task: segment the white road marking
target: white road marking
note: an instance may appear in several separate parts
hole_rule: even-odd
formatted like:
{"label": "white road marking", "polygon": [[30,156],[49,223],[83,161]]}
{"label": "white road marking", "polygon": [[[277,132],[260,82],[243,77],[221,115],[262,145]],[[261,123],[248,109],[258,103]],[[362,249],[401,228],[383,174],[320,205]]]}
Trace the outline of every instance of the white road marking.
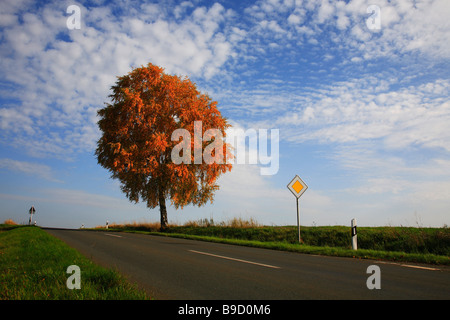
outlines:
{"label": "white road marking", "polygon": [[441,270],[437,268],[427,267],[413,265],[401,264],[401,266],[405,267],[414,268],[427,270],[431,270],[436,271]]}
{"label": "white road marking", "polygon": [[254,262],[246,260],[239,259],[223,256],[213,254],[194,250],[187,250],[194,253],[196,253],[211,256],[224,259],[236,261],[245,263],[257,265],[266,267],[270,268],[279,269],[281,268],[276,266],[271,265]]}
{"label": "white road marking", "polygon": [[415,265],[411,265],[399,263],[394,262],[382,261],[377,261],[377,264],[384,264],[397,265],[397,266],[413,268],[427,270],[435,271],[439,271],[442,270],[438,268],[419,266]]}
{"label": "white road marking", "polygon": [[122,238],[122,236],[112,234],[104,233],[105,235],[115,237]]}

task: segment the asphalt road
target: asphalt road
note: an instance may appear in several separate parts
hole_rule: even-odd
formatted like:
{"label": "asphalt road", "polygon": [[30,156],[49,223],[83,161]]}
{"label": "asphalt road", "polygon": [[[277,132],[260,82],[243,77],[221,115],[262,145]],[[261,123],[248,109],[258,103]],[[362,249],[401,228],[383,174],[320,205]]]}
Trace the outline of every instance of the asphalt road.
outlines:
{"label": "asphalt road", "polygon": [[[64,241],[98,264],[116,269],[143,288],[155,299],[192,300],[267,300],[328,299],[450,299],[450,271],[448,267],[403,265],[369,260],[318,256],[182,239],[137,234],[53,229],[45,229],[51,234]],[[366,272],[371,264],[379,267],[379,279],[380,289],[369,289],[366,282],[374,274]]]}

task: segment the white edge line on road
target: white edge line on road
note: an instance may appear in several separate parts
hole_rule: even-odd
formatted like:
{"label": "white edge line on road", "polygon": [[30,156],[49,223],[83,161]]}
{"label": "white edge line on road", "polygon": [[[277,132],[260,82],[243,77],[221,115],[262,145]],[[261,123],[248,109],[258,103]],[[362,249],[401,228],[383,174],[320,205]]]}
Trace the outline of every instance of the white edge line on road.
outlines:
{"label": "white edge line on road", "polygon": [[396,265],[398,266],[412,268],[427,270],[434,271],[439,271],[442,270],[438,268],[428,267],[413,265],[404,264],[400,263],[391,262],[383,261],[377,261],[377,263],[384,264]]}
{"label": "white edge line on road", "polygon": [[254,262],[245,260],[239,259],[223,256],[213,254],[194,250],[187,250],[194,253],[196,253],[211,256],[229,260],[231,260],[245,263],[257,265],[266,267],[270,268],[279,269],[281,268],[276,266],[271,265]]}
{"label": "white edge line on road", "polygon": [[429,267],[418,266],[414,265],[401,264],[401,266],[405,267],[414,268],[427,270],[438,271],[441,269]]}
{"label": "white edge line on road", "polygon": [[112,234],[104,233],[105,235],[115,237],[122,238],[122,236]]}

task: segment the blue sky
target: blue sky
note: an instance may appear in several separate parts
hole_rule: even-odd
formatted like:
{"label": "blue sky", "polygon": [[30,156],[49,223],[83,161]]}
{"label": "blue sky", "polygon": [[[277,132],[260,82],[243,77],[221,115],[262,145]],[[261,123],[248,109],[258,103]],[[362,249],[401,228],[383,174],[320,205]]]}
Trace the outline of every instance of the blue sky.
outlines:
{"label": "blue sky", "polygon": [[[165,68],[167,73],[188,76],[205,93],[218,102],[219,109],[236,129],[280,129],[279,169],[276,175],[261,176],[259,165],[239,164],[220,179],[214,203],[200,208],[189,206],[182,210],[168,209],[169,222],[178,223],[205,218],[221,221],[233,218],[254,219],[265,225],[296,225],[295,199],[286,186],[297,173],[310,187],[300,199],[301,225],[349,225],[353,217],[364,226],[442,226],[450,223],[450,85],[450,2],[446,0],[353,1],[279,0],[249,1],[52,1],[2,1],[0,14],[0,222],[10,218],[20,223],[28,222],[28,210],[33,204],[37,210],[35,217],[38,225],[60,227],[91,227],[110,223],[159,221],[159,208],[148,210],[143,203],[130,203],[107,171],[98,165],[94,153],[99,135],[96,112],[107,102],[115,78],[150,62]],[[71,4],[81,9],[80,29],[68,30],[66,22],[73,14],[65,12]],[[379,30],[367,27],[374,17],[368,5],[380,7]]]}

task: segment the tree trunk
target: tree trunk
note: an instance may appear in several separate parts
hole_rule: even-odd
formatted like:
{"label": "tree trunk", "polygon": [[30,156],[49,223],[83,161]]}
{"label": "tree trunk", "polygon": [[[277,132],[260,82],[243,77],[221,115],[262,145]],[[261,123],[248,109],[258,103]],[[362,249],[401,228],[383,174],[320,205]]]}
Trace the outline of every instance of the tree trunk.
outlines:
{"label": "tree trunk", "polygon": [[167,228],[168,221],[167,216],[167,212],[164,194],[165,193],[161,190],[164,189],[160,186],[159,194],[159,198],[160,216],[160,224],[161,222],[160,230],[163,231]]}

